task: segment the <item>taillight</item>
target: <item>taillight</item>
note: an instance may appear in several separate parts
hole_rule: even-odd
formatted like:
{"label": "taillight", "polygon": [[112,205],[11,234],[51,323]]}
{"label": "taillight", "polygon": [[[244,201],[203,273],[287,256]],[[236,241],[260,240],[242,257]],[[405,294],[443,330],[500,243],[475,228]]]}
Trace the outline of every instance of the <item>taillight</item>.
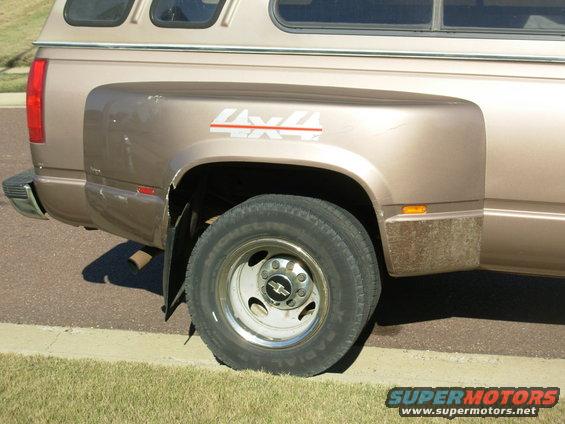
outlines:
{"label": "taillight", "polygon": [[26,104],[27,108],[27,117],[30,143],[45,143],[43,119],[44,108],[44,90],[47,67],[47,60],[43,59],[35,59],[31,66],[28,79]]}

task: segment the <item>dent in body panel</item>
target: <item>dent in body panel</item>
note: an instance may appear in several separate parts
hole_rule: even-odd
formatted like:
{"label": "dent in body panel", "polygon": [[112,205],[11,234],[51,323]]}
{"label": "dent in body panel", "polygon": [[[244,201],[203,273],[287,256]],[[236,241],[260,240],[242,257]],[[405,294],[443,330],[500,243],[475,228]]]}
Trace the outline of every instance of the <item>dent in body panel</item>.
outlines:
{"label": "dent in body panel", "polygon": [[87,182],[85,187],[86,197],[89,206],[89,210],[92,220],[97,227],[113,234],[148,245],[164,248],[163,240],[161,235],[162,213],[165,205],[161,197],[157,195],[153,196],[138,194],[133,187],[129,189],[112,187],[110,181],[104,181],[104,184]]}
{"label": "dent in body panel", "polygon": [[99,96],[89,96],[85,114],[85,134],[84,145],[85,167],[87,174],[143,185],[156,186],[155,181],[152,177],[155,173],[162,172],[163,166],[163,158],[159,159],[164,144],[159,136],[159,130],[162,126],[162,109],[160,105],[161,95],[136,95],[109,99]]}

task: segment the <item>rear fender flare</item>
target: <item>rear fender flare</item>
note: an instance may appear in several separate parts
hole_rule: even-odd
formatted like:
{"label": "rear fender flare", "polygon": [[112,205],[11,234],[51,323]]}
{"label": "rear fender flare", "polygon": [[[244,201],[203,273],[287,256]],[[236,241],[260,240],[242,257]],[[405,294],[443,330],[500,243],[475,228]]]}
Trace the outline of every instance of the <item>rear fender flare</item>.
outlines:
{"label": "rear fender flare", "polygon": [[290,165],[309,167],[333,171],[348,176],[358,183],[365,191],[376,210],[391,197],[387,184],[383,176],[371,162],[358,154],[346,149],[332,145],[327,145],[314,142],[280,142],[281,146],[274,157],[271,142],[263,140],[251,140],[218,139],[211,141],[204,141],[193,144],[178,153],[170,163],[169,170],[165,178],[164,186],[176,187],[182,179],[185,174],[195,167],[207,164],[233,162]]}

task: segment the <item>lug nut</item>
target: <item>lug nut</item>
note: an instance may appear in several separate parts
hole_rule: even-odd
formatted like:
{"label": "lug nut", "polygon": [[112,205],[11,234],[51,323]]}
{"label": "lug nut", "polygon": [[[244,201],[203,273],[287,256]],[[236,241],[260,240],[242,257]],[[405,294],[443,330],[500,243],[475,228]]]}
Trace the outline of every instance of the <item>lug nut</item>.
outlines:
{"label": "lug nut", "polygon": [[272,262],[272,268],[275,269],[275,270],[280,268],[280,263],[276,260]]}
{"label": "lug nut", "polygon": [[265,270],[264,269],[261,273],[261,275],[263,279],[267,279],[268,277],[268,272]]}
{"label": "lug nut", "polygon": [[304,282],[306,279],[306,275],[303,273],[302,273],[297,276],[299,277],[297,277],[299,282]]}
{"label": "lug nut", "polygon": [[291,261],[289,261],[286,266],[286,268],[288,271],[292,271],[295,265],[295,263]]}
{"label": "lug nut", "polygon": [[287,304],[289,305],[287,306],[294,307],[295,305],[296,304],[294,300],[290,300]]}
{"label": "lug nut", "polygon": [[297,292],[298,296],[302,297],[305,297],[306,293],[307,292],[303,289],[301,289]]}

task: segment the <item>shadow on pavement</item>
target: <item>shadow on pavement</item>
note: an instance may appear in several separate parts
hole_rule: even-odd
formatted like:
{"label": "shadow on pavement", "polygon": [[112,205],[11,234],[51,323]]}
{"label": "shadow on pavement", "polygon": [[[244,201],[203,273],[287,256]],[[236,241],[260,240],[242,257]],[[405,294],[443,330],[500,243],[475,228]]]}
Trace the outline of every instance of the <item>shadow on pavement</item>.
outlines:
{"label": "shadow on pavement", "polygon": [[462,317],[536,323],[565,324],[565,311],[563,307],[565,300],[565,285],[563,280],[537,277],[532,277],[482,271],[436,275],[432,276],[394,279],[390,277],[383,278],[383,292],[373,322],[381,326],[386,326],[454,317]]}
{"label": "shadow on pavement", "polygon": [[145,290],[155,294],[162,295],[162,287],[163,255],[159,255],[144,269],[135,276],[128,267],[127,260],[130,256],[142,247],[142,245],[130,241],[119,244],[113,248],[84,268],[82,273],[85,280],[92,283],[109,284],[125,287]]}
{"label": "shadow on pavement", "polygon": [[404,324],[456,317],[522,322],[565,325],[565,282],[560,279],[516,275],[483,271],[474,271],[407,278],[393,278],[387,275],[381,277],[383,289],[377,309],[354,346],[343,359],[329,371],[334,372],[343,372],[355,361],[370,335],[393,336],[401,331],[400,326]]}

